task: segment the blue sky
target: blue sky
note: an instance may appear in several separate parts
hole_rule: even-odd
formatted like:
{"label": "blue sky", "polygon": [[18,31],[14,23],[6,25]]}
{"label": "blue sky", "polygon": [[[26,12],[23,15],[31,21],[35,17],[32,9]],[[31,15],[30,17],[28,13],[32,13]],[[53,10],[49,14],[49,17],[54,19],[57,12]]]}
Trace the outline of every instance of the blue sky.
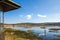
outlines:
{"label": "blue sky", "polygon": [[38,23],[51,22],[60,22],[60,0],[12,0],[15,2],[19,4],[20,6],[21,4],[21,8],[11,11],[5,13],[5,20],[4,18],[5,22],[6,23],[28,23],[26,22],[33,23]]}

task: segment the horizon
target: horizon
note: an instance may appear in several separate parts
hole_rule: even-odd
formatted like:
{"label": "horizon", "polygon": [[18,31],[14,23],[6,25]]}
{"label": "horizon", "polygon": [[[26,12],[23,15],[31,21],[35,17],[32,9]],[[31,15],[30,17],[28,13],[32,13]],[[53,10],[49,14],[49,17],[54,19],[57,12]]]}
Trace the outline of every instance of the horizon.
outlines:
{"label": "horizon", "polygon": [[4,23],[12,24],[15,23],[28,23],[26,22],[31,23],[39,23],[52,22],[60,22],[60,0],[17,0],[19,1],[13,0],[15,2],[20,5],[21,5],[21,8],[11,11],[7,12],[5,12],[4,18],[5,16],[4,21]]}
{"label": "horizon", "polygon": [[[42,22],[42,23],[60,23],[60,22]],[[19,23],[4,23],[4,24],[19,24]],[[25,23],[30,23],[30,22],[25,22]],[[21,23],[20,23],[21,24]],[[37,23],[38,24],[38,23]]]}

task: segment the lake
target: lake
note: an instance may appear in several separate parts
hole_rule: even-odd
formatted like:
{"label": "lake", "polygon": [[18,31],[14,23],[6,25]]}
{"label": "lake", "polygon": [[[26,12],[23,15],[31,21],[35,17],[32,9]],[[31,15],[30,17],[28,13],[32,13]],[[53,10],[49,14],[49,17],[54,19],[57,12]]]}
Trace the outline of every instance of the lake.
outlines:
{"label": "lake", "polygon": [[37,34],[39,38],[40,37],[44,39],[46,38],[47,39],[52,39],[57,38],[55,39],[60,38],[60,30],[52,31],[48,29],[53,28],[60,28],[60,26],[49,26],[43,27],[35,26],[33,27],[28,28],[22,27],[13,27],[15,28],[11,27],[12,28],[17,30],[26,31],[27,33],[28,30],[32,30],[32,31],[36,36]]}
{"label": "lake", "polygon": [[[49,28],[60,28],[60,26],[48,26],[44,28],[44,27],[35,26],[35,27],[26,28],[22,27],[15,27],[14,29],[25,31],[30,30],[32,30],[34,34],[39,36],[43,38],[53,39],[54,38],[60,38],[60,30],[50,32]],[[45,34],[45,32],[46,32],[46,33]]]}

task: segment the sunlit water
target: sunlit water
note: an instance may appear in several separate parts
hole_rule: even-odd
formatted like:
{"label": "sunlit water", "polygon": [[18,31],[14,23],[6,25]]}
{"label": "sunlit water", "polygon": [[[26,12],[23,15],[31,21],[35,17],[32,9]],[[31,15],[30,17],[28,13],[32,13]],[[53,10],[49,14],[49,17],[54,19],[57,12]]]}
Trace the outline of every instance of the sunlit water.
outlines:
{"label": "sunlit water", "polygon": [[[17,29],[25,31],[30,30],[32,30],[35,35],[38,35],[38,37],[41,36],[39,37],[50,39],[56,38],[60,38],[60,37],[56,36],[59,35],[60,35],[60,30],[59,30],[55,32],[48,32],[50,31],[49,28],[60,28],[59,26],[47,26],[46,28],[36,27],[28,28],[20,27],[22,28],[18,27]],[[13,28],[16,29],[16,28],[17,27]],[[46,30],[46,35],[45,33]]]}
{"label": "sunlit water", "polygon": [[[39,35],[37,36],[40,37],[44,39],[47,38],[47,39],[60,38],[60,30],[56,31],[54,31],[50,32],[49,28],[60,28],[60,26],[52,26],[40,27],[36,26],[34,27],[27,28],[23,27],[13,27],[15,28],[11,27],[12,28],[18,30],[26,31],[27,33],[28,30],[32,30],[35,35]],[[46,30],[46,35],[45,33]]]}

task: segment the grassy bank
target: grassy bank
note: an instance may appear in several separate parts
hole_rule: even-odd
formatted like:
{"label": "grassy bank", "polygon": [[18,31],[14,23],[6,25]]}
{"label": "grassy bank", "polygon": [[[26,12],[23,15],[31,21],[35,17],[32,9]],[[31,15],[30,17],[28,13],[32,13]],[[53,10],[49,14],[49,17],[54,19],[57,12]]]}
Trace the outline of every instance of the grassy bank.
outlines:
{"label": "grassy bank", "polygon": [[34,32],[27,32],[18,30],[14,30],[9,28],[7,29],[5,29],[5,40],[42,40],[42,38],[38,37],[37,36],[32,33]]}

